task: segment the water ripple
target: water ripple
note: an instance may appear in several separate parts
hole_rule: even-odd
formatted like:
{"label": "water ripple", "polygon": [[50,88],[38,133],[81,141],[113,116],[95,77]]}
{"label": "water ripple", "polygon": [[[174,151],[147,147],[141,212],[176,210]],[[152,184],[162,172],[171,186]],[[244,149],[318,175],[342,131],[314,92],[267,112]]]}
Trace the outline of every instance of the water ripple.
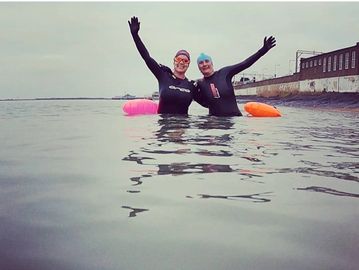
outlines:
{"label": "water ripple", "polygon": [[138,213],[145,212],[145,211],[149,211],[149,209],[141,208],[136,208],[128,206],[122,206],[122,208],[127,209],[131,210],[130,211],[129,213],[129,217],[136,217]]}
{"label": "water ripple", "polygon": [[[258,202],[262,202],[262,203],[266,202],[270,202],[271,200],[267,198],[265,198],[263,197],[270,195],[268,194],[273,194],[273,192],[265,192],[263,193],[252,194],[246,195],[214,195],[202,194],[198,194],[199,197],[203,199],[219,199],[234,200],[238,200],[242,199],[249,200],[256,203]],[[187,198],[192,198],[191,196],[187,196]]]}
{"label": "water ripple", "polygon": [[334,189],[322,187],[316,186],[309,186],[311,187],[301,188],[297,188],[297,190],[319,192],[332,195],[341,196],[351,197],[355,198],[359,198],[359,194],[351,193],[340,191]]}
{"label": "water ripple", "polygon": [[277,172],[282,173],[288,173],[307,174],[328,177],[345,180],[350,181],[359,182],[359,178],[355,176],[348,173],[339,172],[322,170],[317,169],[308,167],[300,167],[296,168],[286,168],[278,169]]}

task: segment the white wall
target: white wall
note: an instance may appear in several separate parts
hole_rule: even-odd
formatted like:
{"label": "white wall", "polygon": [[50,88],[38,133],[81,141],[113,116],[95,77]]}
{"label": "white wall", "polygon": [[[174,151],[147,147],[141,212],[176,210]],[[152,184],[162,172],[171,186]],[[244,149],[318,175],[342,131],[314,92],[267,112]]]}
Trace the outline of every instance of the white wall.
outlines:
{"label": "white wall", "polygon": [[301,92],[323,92],[324,88],[328,92],[340,92],[344,93],[353,92],[359,93],[359,75],[353,75],[351,76],[347,76],[328,78],[308,80],[287,83],[283,83],[254,87],[238,90],[235,91],[236,95],[256,95],[268,97],[272,96],[285,95]]}
{"label": "white wall", "polygon": [[353,76],[348,76],[328,78],[319,79],[311,80],[300,81],[300,91],[309,92],[321,92],[325,89],[330,92],[359,92],[359,75],[351,75]]}

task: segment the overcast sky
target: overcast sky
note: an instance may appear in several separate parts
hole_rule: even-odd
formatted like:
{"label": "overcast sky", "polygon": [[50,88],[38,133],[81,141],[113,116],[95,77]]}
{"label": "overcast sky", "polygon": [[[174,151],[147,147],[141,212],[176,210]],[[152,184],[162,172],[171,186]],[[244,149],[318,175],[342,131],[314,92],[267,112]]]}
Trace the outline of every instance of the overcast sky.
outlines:
{"label": "overcast sky", "polygon": [[186,75],[190,80],[202,77],[194,61],[201,52],[211,55],[216,69],[242,61],[261,47],[264,36],[275,35],[278,45],[245,72],[256,74],[259,80],[263,74],[283,76],[294,70],[294,61],[296,50],[320,51],[325,52],[355,45],[359,40],[359,2],[275,2],[149,2],[81,2],[75,3],[67,2],[11,3],[0,2],[0,98],[71,97],[110,97],[127,94],[150,95],[158,89],[157,81],[144,64],[132,40],[127,22],[131,16],[138,16],[141,23],[140,35],[151,55],[156,61],[172,68],[173,56],[178,49],[186,49],[190,52],[193,60]]}

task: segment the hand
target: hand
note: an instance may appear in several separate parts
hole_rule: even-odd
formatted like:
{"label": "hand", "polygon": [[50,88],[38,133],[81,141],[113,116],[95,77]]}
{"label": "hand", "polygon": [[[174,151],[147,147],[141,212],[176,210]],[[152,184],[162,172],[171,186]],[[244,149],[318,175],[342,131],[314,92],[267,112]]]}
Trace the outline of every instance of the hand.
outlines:
{"label": "hand", "polygon": [[274,37],[272,36],[270,36],[267,40],[267,37],[264,38],[263,47],[267,53],[271,48],[273,48],[275,45],[276,47],[276,41]]}
{"label": "hand", "polygon": [[140,21],[139,23],[137,16],[136,18],[135,16],[131,18],[131,21],[128,21],[129,26],[130,28],[131,34],[137,34],[139,32],[140,26]]}

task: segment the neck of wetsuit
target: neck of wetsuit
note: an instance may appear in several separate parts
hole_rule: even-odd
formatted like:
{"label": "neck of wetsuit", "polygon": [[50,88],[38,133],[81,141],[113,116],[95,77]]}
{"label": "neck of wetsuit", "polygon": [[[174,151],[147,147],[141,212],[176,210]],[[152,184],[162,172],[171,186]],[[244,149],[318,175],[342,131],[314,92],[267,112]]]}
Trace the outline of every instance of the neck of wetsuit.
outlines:
{"label": "neck of wetsuit", "polygon": [[211,77],[215,72],[214,70],[210,75],[204,75],[205,78]]}
{"label": "neck of wetsuit", "polygon": [[175,71],[171,72],[175,75],[173,76],[176,76],[176,78],[183,79],[185,79],[185,74],[183,73],[179,73]]}

